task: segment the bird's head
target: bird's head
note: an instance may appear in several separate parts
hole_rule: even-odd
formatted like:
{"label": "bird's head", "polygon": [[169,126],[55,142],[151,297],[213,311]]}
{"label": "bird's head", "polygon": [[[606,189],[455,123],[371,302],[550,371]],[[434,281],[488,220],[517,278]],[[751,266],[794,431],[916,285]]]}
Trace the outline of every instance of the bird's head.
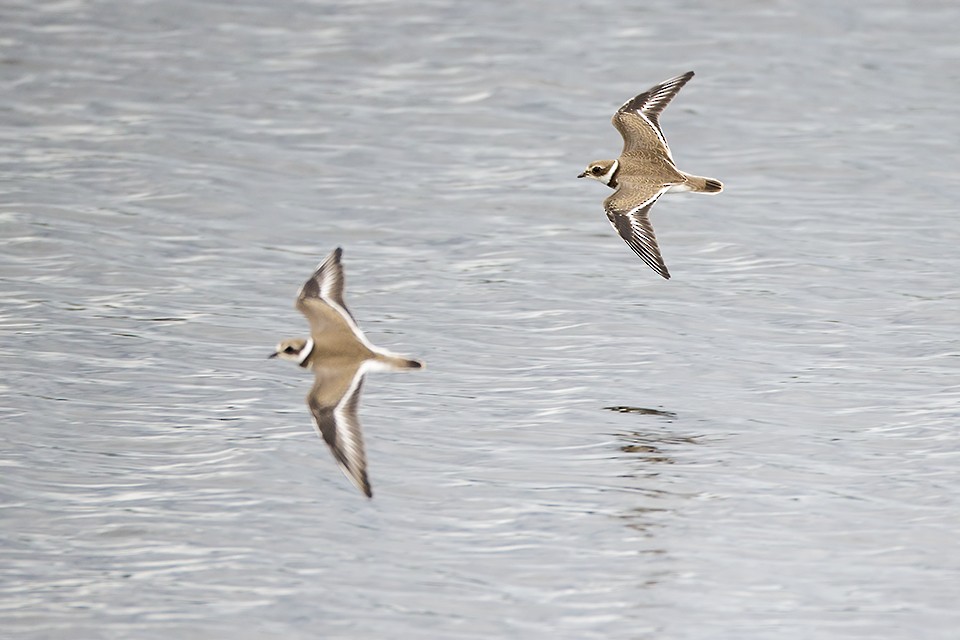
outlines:
{"label": "bird's head", "polygon": [[588,177],[609,185],[618,167],[618,160],[602,160],[590,163],[584,172],[577,176],[580,178]]}
{"label": "bird's head", "polygon": [[284,340],[278,344],[274,353],[269,356],[271,359],[277,357],[281,359],[296,362],[301,365],[312,351],[313,343],[312,339],[296,338]]}

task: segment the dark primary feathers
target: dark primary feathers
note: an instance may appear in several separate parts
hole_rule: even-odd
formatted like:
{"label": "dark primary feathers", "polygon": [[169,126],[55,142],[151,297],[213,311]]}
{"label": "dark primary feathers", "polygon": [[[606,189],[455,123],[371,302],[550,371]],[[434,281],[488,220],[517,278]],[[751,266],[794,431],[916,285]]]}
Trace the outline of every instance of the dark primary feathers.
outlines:
{"label": "dark primary feathers", "polygon": [[632,151],[640,144],[649,144],[645,130],[652,132],[670,157],[669,147],[662,133],[659,121],[659,116],[680,90],[694,75],[693,70],[656,85],[647,91],[636,96],[622,105],[612,119],[613,126],[621,133],[625,141],[624,154]]}
{"label": "dark primary feathers", "polygon": [[[367,472],[367,465],[362,432],[357,413],[364,377],[361,369],[355,369],[344,376],[345,371],[339,371],[337,375],[326,375],[318,371],[314,386],[307,398],[307,403],[314,418],[317,429],[331,451],[343,472],[368,498],[372,497],[372,491]],[[344,390],[337,383],[342,380],[349,380],[350,386]]]}
{"label": "dark primary feathers", "polygon": [[649,266],[665,279],[669,279],[670,275],[662,257],[649,216],[650,209],[664,191],[662,190],[645,203],[626,212],[618,211],[616,193],[605,201],[605,212],[609,220],[618,233],[633,251]]}
{"label": "dark primary feathers", "polygon": [[341,264],[342,248],[337,247],[317,268],[313,275],[303,284],[298,294],[298,302],[308,298],[317,298],[337,305],[348,315],[353,318],[346,306],[343,297],[345,281],[343,269]]}
{"label": "dark primary feathers", "polygon": [[300,288],[295,307],[305,315],[310,323],[312,333],[317,334],[326,332],[331,338],[339,333],[345,340],[352,334],[355,340],[365,341],[363,334],[344,302],[343,297],[345,281],[343,269],[341,263],[342,249],[338,247],[320,264],[312,275]]}

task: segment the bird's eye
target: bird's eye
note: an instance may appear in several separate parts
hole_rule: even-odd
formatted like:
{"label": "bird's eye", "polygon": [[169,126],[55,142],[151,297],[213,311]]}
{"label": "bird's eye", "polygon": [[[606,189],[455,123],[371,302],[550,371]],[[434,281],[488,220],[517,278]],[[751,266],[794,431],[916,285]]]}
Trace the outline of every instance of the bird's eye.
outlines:
{"label": "bird's eye", "polygon": [[591,173],[594,175],[601,175],[603,172],[603,168],[600,166],[595,166],[591,169]]}
{"label": "bird's eye", "polygon": [[289,346],[284,349],[284,353],[291,354],[295,353],[296,349],[292,346]]}

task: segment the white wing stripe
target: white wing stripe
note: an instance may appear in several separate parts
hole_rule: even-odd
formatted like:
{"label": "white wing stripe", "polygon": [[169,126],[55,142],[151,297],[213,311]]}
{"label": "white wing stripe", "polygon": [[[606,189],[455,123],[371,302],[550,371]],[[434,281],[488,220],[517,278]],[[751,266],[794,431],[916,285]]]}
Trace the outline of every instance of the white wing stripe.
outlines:
{"label": "white wing stripe", "polygon": [[361,430],[355,413],[351,413],[345,409],[351,404],[352,398],[364,376],[363,368],[361,367],[354,376],[350,387],[342,397],[334,409],[334,422],[336,426],[336,438],[344,452],[344,456],[348,463],[345,470],[352,481],[358,482],[363,473],[363,457],[364,453]]}
{"label": "white wing stripe", "polygon": [[667,142],[659,126],[653,123],[647,115],[641,112],[636,114],[643,119],[650,127],[654,132],[663,146],[668,158],[673,162],[672,155]]}

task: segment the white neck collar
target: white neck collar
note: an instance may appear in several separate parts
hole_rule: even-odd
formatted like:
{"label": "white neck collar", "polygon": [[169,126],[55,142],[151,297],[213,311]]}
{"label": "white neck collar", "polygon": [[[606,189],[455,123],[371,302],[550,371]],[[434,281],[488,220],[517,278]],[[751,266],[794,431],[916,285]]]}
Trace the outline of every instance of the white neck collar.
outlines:
{"label": "white neck collar", "polygon": [[299,354],[298,364],[302,365],[312,352],[314,347],[314,341],[311,336],[307,341],[304,347]]}

